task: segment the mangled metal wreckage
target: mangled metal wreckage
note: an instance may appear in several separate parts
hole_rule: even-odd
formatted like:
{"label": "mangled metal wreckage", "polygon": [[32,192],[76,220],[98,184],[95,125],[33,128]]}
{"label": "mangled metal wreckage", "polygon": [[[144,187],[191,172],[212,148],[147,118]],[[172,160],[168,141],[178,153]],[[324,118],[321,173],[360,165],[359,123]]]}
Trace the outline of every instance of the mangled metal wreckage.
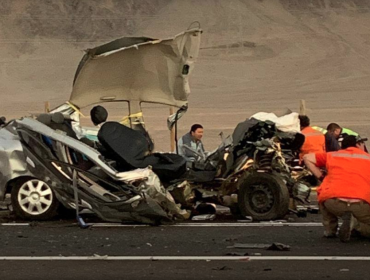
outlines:
{"label": "mangled metal wreckage", "polygon": [[[23,146],[23,151],[31,172],[38,175],[47,185],[51,187],[60,202],[75,208],[75,198],[79,199],[82,208],[93,210],[98,216],[105,220],[117,222],[126,221],[133,221],[147,223],[162,223],[171,221],[173,217],[182,218],[186,211],[180,209],[175,203],[171,195],[165,190],[158,177],[150,168],[138,169],[126,172],[119,172],[101,157],[100,153],[81,142],[58,132],[33,119],[25,118],[16,122],[16,128]],[[48,195],[50,190],[46,189],[40,191],[41,197],[45,191]],[[26,194],[25,187],[18,195]],[[37,208],[43,202],[40,198],[40,202],[35,204]],[[75,191],[79,192],[76,197]]]}
{"label": "mangled metal wreckage", "polygon": [[[200,193],[197,197],[204,200],[228,206],[235,215],[244,217],[249,216],[256,220],[272,220],[284,217],[290,210],[304,216],[304,211],[298,213],[294,207],[294,203],[307,204],[301,208],[305,208],[309,202],[310,188],[312,181],[311,175],[298,165],[298,157],[299,150],[304,141],[304,136],[299,133],[299,122],[297,113],[289,113],[279,117],[273,114],[260,113],[254,115],[237,125],[232,135],[224,139],[218,148],[206,156],[199,155],[198,160],[194,162],[187,176],[187,180],[191,182],[195,191]],[[266,120],[265,115],[271,116]],[[293,205],[291,209],[289,204]]]}
{"label": "mangled metal wreckage", "polygon": [[[12,206],[17,215],[26,219],[48,219],[56,214],[60,202],[67,207],[75,207],[75,193],[77,189],[78,205],[83,208],[88,208],[107,221],[134,221],[154,224],[188,216],[187,211],[179,209],[150,166],[154,166],[157,172],[161,171],[169,177],[185,170],[185,161],[178,155],[155,155],[146,157],[149,163],[139,169],[132,168],[129,172],[119,172],[104,159],[99,152],[77,140],[85,135],[79,124],[79,109],[96,103],[109,102],[128,102],[130,115],[136,118],[129,118],[129,125],[134,128],[143,129],[143,121],[140,108],[141,101],[186,108],[189,91],[188,78],[198,54],[200,44],[201,30],[196,28],[184,32],[170,39],[160,40],[143,37],[137,38],[123,38],[87,51],[80,63],[75,76],[72,93],[69,101],[53,110],[48,116],[39,118],[42,122],[29,118],[12,121],[4,125],[0,132],[2,166],[0,172],[0,196],[4,199],[6,193],[11,193]],[[115,129],[113,122],[113,129],[108,123],[104,130]],[[176,169],[169,165],[177,161]],[[73,128],[73,132],[66,131],[66,127]],[[76,188],[72,188],[75,181]]]}
{"label": "mangled metal wreckage", "polygon": [[[199,52],[201,29],[192,29],[166,40],[158,40],[147,38],[123,38],[87,51],[77,68],[70,100],[42,118],[25,118],[8,123],[6,127],[0,130],[3,160],[0,194],[2,198],[6,192],[11,192],[13,209],[18,216],[29,219],[48,219],[57,213],[59,203],[70,208],[90,209],[104,220],[117,222],[128,221],[156,224],[188,218],[196,202],[213,202],[227,206],[237,215],[250,216],[257,220],[269,220],[283,217],[289,211],[289,199],[307,200],[309,191],[303,176],[293,176],[292,163],[295,155],[303,141],[297,130],[285,132],[278,130],[278,124],[255,116],[239,124],[231,136],[224,139],[218,148],[206,156],[201,154],[188,170],[185,161],[180,155],[168,153],[155,153],[145,130],[141,107],[142,101],[177,107],[178,111],[168,118],[168,127],[172,128],[187,110],[189,87],[188,79]],[[87,131],[80,126],[80,109],[90,105],[105,102],[128,102],[129,112],[125,125],[114,122],[106,122],[100,129],[98,135],[99,143],[92,148],[81,142]],[[294,112],[291,117],[298,119]]]}

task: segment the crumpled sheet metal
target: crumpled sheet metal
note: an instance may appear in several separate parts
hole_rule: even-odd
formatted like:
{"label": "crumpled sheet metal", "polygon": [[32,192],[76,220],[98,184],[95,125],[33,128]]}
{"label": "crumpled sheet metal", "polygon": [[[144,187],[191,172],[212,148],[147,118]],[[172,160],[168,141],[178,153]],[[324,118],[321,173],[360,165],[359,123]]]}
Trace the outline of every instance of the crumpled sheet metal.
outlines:
{"label": "crumpled sheet metal", "polygon": [[[137,188],[140,191],[141,199],[129,204],[125,200],[108,202],[103,203],[98,199],[79,188],[78,194],[82,204],[88,206],[88,208],[99,216],[103,220],[109,222],[136,222],[155,225],[160,224],[168,224],[173,223],[175,219],[183,219],[188,218],[188,213],[177,205],[170,194],[163,187],[157,175],[148,168],[149,176],[141,182]],[[62,200],[73,207],[74,204],[72,196],[68,195],[64,192],[58,192],[62,196]],[[63,188],[67,191],[72,186],[65,184]],[[142,169],[140,169],[138,173],[142,173]],[[132,173],[136,171],[134,170],[129,172]]]}
{"label": "crumpled sheet metal", "polygon": [[12,128],[11,123],[9,126],[4,128],[0,129],[0,200],[3,200],[6,190],[6,186],[9,181],[17,177],[22,176],[32,176],[27,167],[26,159],[23,153],[23,149],[21,144],[17,135],[16,135],[11,132]]}
{"label": "crumpled sheet metal", "polygon": [[193,207],[194,199],[195,199],[195,195],[194,191],[188,181],[184,181],[179,184],[180,183],[173,184],[167,187],[167,191],[169,191],[171,195],[182,207],[187,208]]}
{"label": "crumpled sheet metal", "polygon": [[50,111],[50,113],[54,113],[59,112],[66,116],[70,116],[69,117],[72,121],[71,126],[72,124],[72,128],[75,132],[78,139],[79,139],[85,136],[82,128],[80,124],[80,115],[81,113],[76,109],[78,108],[72,108],[74,107],[71,103],[67,102],[66,102],[57,107]]}
{"label": "crumpled sheet metal", "polygon": [[[137,204],[126,203],[127,199],[118,200],[110,202],[105,200],[105,196],[101,195],[101,199],[98,199],[99,193],[94,195],[82,190],[87,187],[79,183],[79,198],[84,201],[86,205],[91,205],[90,209],[104,220],[112,222],[133,221],[152,224],[155,224],[173,221],[175,218],[179,219],[186,218],[188,213],[177,205],[169,192],[165,190],[158,177],[150,168],[137,170],[137,176],[134,176],[135,170],[128,172],[130,176],[124,176],[123,172],[118,172],[114,170],[102,160],[100,153],[75,139],[58,133],[37,121],[27,118],[17,121],[18,126],[29,129],[46,136],[65,146],[73,148],[74,150],[83,154],[98,166],[117,183],[121,182],[130,185],[128,181],[135,179],[142,179],[139,183],[138,187],[130,186],[140,192],[143,199]],[[72,182],[67,183],[63,182],[49,170],[45,170],[54,167],[48,164],[44,171],[40,169],[44,163],[39,162],[35,157],[32,162],[36,162],[37,167],[28,166],[30,170],[38,170],[37,174],[57,192],[57,196],[66,204],[71,206],[74,202],[74,198],[71,191],[72,187]]]}
{"label": "crumpled sheet metal", "polygon": [[194,67],[194,63],[198,56],[202,30],[195,28],[179,34],[172,38],[160,40],[148,38],[122,38],[92,49],[87,50],[85,55],[81,61],[76,73],[72,93],[69,101],[80,108],[96,103],[113,101],[148,102],[174,106],[179,108],[187,104],[190,91],[188,78]]}
{"label": "crumpled sheet metal", "polygon": [[164,188],[157,175],[152,171],[148,168],[149,174],[146,181],[145,179],[139,187],[141,191],[150,197],[165,209],[168,214],[170,218],[185,219],[189,217],[188,212],[180,208],[180,205],[177,204],[171,194]]}
{"label": "crumpled sheet metal", "polygon": [[[80,189],[79,188],[78,195],[81,205],[94,212],[98,217],[107,222],[114,222],[118,223],[125,222],[135,222],[153,225],[164,224],[170,224],[174,221],[169,217],[167,213],[157,201],[148,196],[143,195],[142,199],[132,204],[128,204],[124,201],[106,202],[102,203],[100,199],[90,195]],[[58,195],[63,203],[68,205],[73,208],[75,207],[73,197],[65,193],[70,188],[70,184],[59,184],[56,190]]]}
{"label": "crumpled sheet metal", "polygon": [[96,164],[100,166],[100,168],[110,176],[114,177],[117,172],[110,167],[106,162],[101,159],[101,154],[96,150],[77,140],[67,136],[62,133],[60,133],[41,123],[36,120],[29,118],[22,118],[24,119],[17,120],[16,123],[18,126],[29,129],[37,133],[39,133],[63,144],[75,150],[79,151]]}

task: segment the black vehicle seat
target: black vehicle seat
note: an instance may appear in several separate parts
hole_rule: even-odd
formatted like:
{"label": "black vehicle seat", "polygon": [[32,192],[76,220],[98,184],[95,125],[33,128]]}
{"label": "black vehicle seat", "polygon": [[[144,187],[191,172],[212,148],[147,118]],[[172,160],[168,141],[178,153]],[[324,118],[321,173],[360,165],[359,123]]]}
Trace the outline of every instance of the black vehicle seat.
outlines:
{"label": "black vehicle seat", "polygon": [[[35,119],[45,125],[50,126],[51,122],[51,115],[49,114],[41,114]],[[42,134],[42,139],[45,144],[50,148],[52,149],[52,140],[50,138],[43,135]]]}
{"label": "black vehicle seat", "polygon": [[76,134],[74,130],[72,128],[71,122],[66,119],[62,113],[56,112],[58,113],[55,113],[51,114],[51,122],[49,126],[50,127],[55,130],[59,130],[65,132],[67,136],[68,136],[74,139],[78,139]]}
{"label": "black vehicle seat", "polygon": [[127,171],[138,168],[145,168],[150,165],[154,171],[163,182],[168,182],[180,178],[186,171],[186,161],[183,157],[176,154],[166,153],[150,153],[150,144],[144,135],[140,132],[125,126],[117,122],[107,122],[99,129],[98,138],[101,144],[107,152],[109,157],[117,162],[117,170],[122,171]]}
{"label": "black vehicle seat", "polygon": [[41,114],[37,117],[37,121],[38,121],[42,123],[55,130],[59,130],[65,132],[67,136],[77,139],[77,135],[76,134],[73,130],[71,124],[67,121],[62,113],[58,113],[48,114],[44,113],[46,114]]}

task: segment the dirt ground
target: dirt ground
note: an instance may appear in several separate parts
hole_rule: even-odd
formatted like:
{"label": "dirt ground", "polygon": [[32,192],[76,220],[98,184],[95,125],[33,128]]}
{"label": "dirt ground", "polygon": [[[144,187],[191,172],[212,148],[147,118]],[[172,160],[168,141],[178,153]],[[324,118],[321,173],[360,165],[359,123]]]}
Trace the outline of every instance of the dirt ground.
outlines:
{"label": "dirt ground", "polygon": [[[192,22],[199,21],[204,32],[199,58],[190,81],[192,93],[189,97],[189,111],[179,124],[179,137],[187,130],[192,123],[201,122],[205,128],[204,144],[209,151],[219,144],[219,132],[231,133],[236,124],[254,113],[262,111],[268,112],[289,108],[297,112],[301,98],[305,100],[312,123],[324,127],[331,121],[350,128],[365,136],[370,136],[370,96],[368,92],[370,71],[370,2],[366,0],[236,0],[227,1],[207,0],[136,0],[126,1],[110,0],[76,1],[62,0],[40,1],[36,4],[30,0],[0,0],[0,7],[0,114],[12,118],[43,110],[45,101],[49,101],[52,107],[68,100],[75,70],[83,54],[82,50],[122,36],[146,36],[156,38],[170,37],[187,29]],[[166,120],[169,110],[165,107],[145,105],[144,110],[146,122],[159,150],[169,150],[169,133],[166,129]],[[112,119],[123,116],[128,112],[119,104],[110,104]]]}

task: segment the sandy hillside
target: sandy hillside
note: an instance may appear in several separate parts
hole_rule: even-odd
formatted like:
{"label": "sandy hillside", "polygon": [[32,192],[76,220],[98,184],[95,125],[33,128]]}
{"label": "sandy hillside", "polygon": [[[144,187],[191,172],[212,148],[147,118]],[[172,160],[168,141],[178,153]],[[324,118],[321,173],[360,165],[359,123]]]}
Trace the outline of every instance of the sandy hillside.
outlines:
{"label": "sandy hillside", "polygon": [[[205,145],[210,149],[217,145],[219,131],[230,133],[238,122],[259,111],[272,111],[284,108],[298,109],[300,99],[306,99],[312,123],[325,126],[332,120],[370,137],[370,78],[370,0],[234,0],[230,1],[212,0],[133,0],[129,1],[109,0],[55,0],[43,1],[21,0],[0,0],[0,92],[1,96],[0,113],[9,117],[15,117],[42,110],[44,101],[50,101],[53,106],[68,99],[76,66],[82,56],[82,50],[121,36],[169,37],[183,31],[194,21],[199,21],[204,31],[200,56],[191,80],[190,110],[180,123],[180,135],[194,122],[201,122],[206,127]],[[165,118],[169,109],[156,106],[146,106],[144,110],[148,126],[156,141],[158,149],[168,150],[168,133],[165,129]],[[124,115],[126,111],[117,105],[109,105],[113,115]]]}

